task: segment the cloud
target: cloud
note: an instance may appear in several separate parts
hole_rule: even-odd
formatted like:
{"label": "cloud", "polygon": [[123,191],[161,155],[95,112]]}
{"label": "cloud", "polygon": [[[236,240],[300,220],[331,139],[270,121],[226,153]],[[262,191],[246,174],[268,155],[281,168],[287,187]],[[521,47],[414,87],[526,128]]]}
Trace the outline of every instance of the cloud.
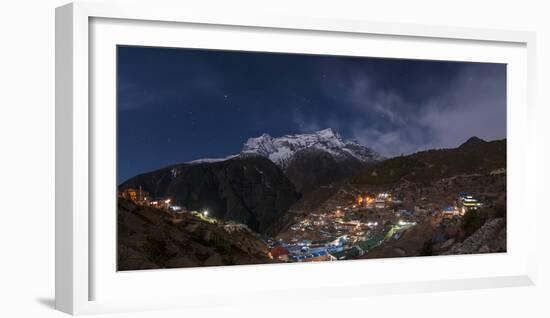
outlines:
{"label": "cloud", "polygon": [[505,72],[493,70],[498,68],[481,64],[469,64],[449,78],[445,85],[437,84],[438,90],[434,90],[427,98],[406,98],[404,94],[396,89],[383,88],[367,74],[353,74],[337,86],[344,87],[339,96],[326,87],[324,91],[343,107],[347,107],[357,113],[357,119],[344,125],[348,135],[365,145],[388,157],[436,148],[449,148],[457,146],[473,135],[488,140],[506,138],[506,85]]}
{"label": "cloud", "polygon": [[471,136],[476,136],[489,140],[506,138],[506,77],[498,74],[482,74],[473,67],[467,68],[449,85],[449,89],[427,103],[418,120],[428,125],[432,131],[433,138],[432,143],[436,145],[455,146],[463,142]]}
{"label": "cloud", "polygon": [[420,145],[423,144],[422,129],[416,126],[410,126],[405,128],[383,131],[355,124],[351,131],[352,138],[373,149],[383,155],[389,157],[405,154],[413,153],[423,149]]}
{"label": "cloud", "polygon": [[300,111],[294,108],[292,116],[292,120],[298,128],[299,132],[304,133],[308,133],[317,131],[323,129],[323,125],[318,119],[311,116],[307,117]]}
{"label": "cloud", "polygon": [[328,94],[336,101],[349,106],[355,111],[359,112],[360,114],[377,115],[383,116],[392,123],[398,125],[405,122],[402,116],[402,111],[407,105],[401,96],[395,92],[387,89],[381,89],[377,87],[375,82],[365,74],[359,73],[355,73],[338,85],[345,88],[342,95]]}

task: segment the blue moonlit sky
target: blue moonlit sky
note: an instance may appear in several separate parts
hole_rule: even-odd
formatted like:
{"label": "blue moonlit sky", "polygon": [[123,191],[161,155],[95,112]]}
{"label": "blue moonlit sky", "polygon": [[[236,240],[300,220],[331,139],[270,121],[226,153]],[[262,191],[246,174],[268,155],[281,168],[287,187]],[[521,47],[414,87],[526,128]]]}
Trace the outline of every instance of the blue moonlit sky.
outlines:
{"label": "blue moonlit sky", "polygon": [[238,153],[246,139],[267,133],[275,137],[293,133],[310,132],[330,127],[336,130],[346,139],[354,139],[386,156],[406,154],[426,149],[455,147],[473,135],[489,140],[506,138],[506,68],[505,64],[469,63],[285,54],[137,47],[120,46],[118,50],[118,108],[117,112],[118,148],[118,183],[137,174],[160,168],[167,165],[203,158],[216,158]]}

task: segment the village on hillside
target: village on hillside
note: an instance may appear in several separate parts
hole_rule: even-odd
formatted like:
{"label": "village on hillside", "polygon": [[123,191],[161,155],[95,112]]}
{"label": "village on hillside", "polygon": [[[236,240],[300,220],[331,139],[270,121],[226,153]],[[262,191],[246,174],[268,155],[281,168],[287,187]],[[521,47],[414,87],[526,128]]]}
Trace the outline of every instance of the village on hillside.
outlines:
{"label": "village on hillside", "polygon": [[[383,245],[402,240],[405,233],[419,226],[429,227],[435,234],[430,239],[435,244],[443,244],[450,239],[455,240],[447,234],[450,228],[458,228],[462,226],[465,218],[469,218],[490,208],[502,201],[503,192],[497,187],[505,182],[506,169],[496,169],[485,175],[474,174],[457,176],[445,179],[423,186],[414,183],[402,182],[387,188],[364,187],[353,185],[342,186],[316,208],[311,210],[292,211],[293,215],[291,224],[272,237],[262,235],[262,240],[270,251],[269,257],[275,262],[297,262],[330,261],[363,258],[368,258],[370,252]],[[233,227],[252,232],[246,225],[230,221],[218,220],[210,215],[208,210],[198,211],[191,211],[169,197],[155,198],[150,197],[149,193],[140,189],[128,188],[118,193],[119,197],[127,199],[141,205],[157,208],[171,215],[175,221],[185,214],[190,214],[202,220],[228,229]],[[414,251],[403,251],[401,256],[423,255],[416,246]],[[489,186],[481,187],[480,178],[484,179]]]}

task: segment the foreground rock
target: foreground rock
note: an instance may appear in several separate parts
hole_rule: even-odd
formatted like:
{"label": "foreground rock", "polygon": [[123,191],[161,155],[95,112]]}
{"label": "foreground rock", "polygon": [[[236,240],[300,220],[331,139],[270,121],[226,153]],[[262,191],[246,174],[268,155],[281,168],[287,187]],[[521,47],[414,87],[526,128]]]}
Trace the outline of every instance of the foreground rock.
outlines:
{"label": "foreground rock", "polygon": [[118,270],[129,270],[207,266],[233,265],[242,264],[261,264],[271,262],[268,249],[262,240],[245,226],[228,223],[211,223],[187,213],[176,218],[164,210],[136,205],[130,201],[119,199],[118,206]]}
{"label": "foreground rock", "polygon": [[466,254],[485,253],[506,252],[506,223],[504,218],[496,218],[486,222],[483,226],[462,242],[454,244],[449,250],[441,254],[446,255]]}

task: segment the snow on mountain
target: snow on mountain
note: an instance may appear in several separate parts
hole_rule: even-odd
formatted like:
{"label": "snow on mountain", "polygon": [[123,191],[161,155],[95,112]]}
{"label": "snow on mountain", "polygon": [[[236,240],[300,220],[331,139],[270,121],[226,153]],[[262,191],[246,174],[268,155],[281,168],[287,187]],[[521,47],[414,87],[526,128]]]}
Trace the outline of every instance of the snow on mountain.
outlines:
{"label": "snow on mountain", "polygon": [[224,158],[208,158],[198,159],[191,161],[187,162],[187,164],[193,164],[206,163],[210,163],[223,161],[231,159],[236,157],[239,155],[231,155]]}
{"label": "snow on mountain", "polygon": [[279,166],[284,170],[293,158],[296,153],[304,149],[313,148],[324,151],[330,154],[337,160],[355,159],[363,163],[373,162],[381,159],[380,155],[368,148],[352,140],[343,140],[339,134],[330,128],[311,133],[288,135],[276,138],[274,138],[267,134],[263,134],[255,138],[250,138],[244,145],[240,155],[260,155],[268,158]]}

